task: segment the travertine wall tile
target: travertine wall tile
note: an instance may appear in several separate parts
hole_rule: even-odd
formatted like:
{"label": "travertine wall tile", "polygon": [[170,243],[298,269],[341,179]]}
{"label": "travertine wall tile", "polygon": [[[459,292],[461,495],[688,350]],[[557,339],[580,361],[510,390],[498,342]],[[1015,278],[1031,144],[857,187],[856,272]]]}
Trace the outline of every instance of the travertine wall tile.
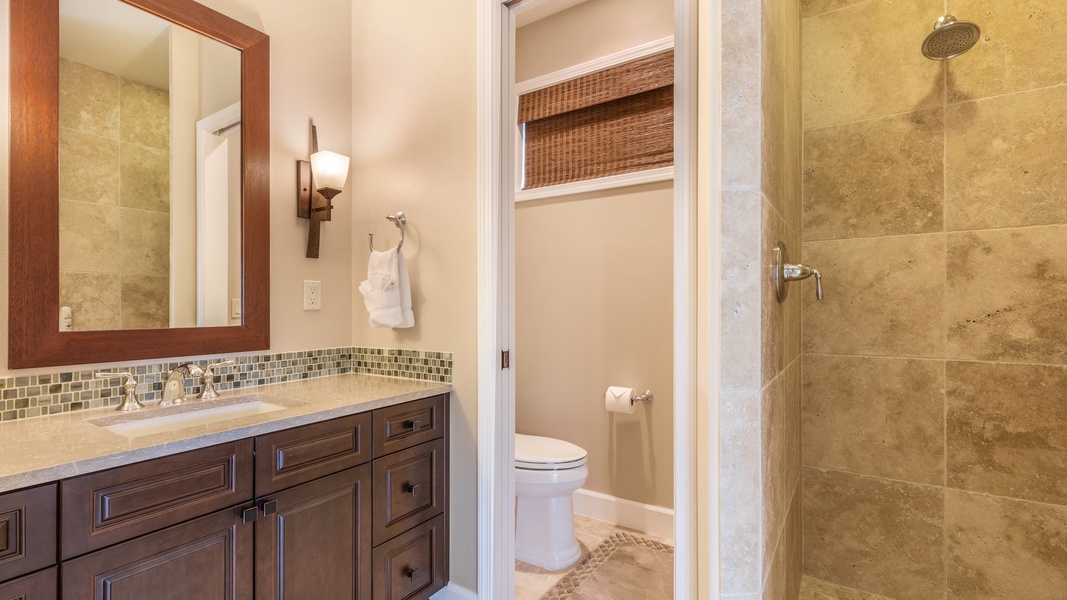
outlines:
{"label": "travertine wall tile", "polygon": [[80,131],[111,139],[118,139],[119,121],[120,78],[116,75],[109,73],[75,62],[60,58],[60,88],[59,123],[61,127]]}
{"label": "travertine wall tile", "polygon": [[950,358],[1067,364],[1067,293],[1067,256],[1063,251],[1067,233],[1067,225],[948,234],[948,271],[947,299],[948,352]]}
{"label": "travertine wall tile", "polygon": [[760,256],[762,247],[761,226],[761,194],[756,191],[723,191],[722,196],[722,237],[721,241],[722,263],[721,288],[721,389],[726,390],[758,390],[760,386],[760,355],[761,347],[759,298],[762,284]]}
{"label": "travertine wall tile", "polygon": [[127,207],[160,212],[169,214],[170,200],[170,160],[168,152],[128,143],[122,143],[120,149],[121,205]]}
{"label": "travertine wall tile", "polygon": [[805,18],[819,15],[832,10],[836,10],[869,0],[800,0],[802,15]]}
{"label": "travertine wall tile", "polygon": [[932,485],[942,485],[944,475],[944,362],[940,360],[917,360],[809,354],[803,358],[803,454],[805,466],[819,467]]}
{"label": "travertine wall tile", "polygon": [[806,241],[938,232],[942,230],[944,162],[944,117],[940,108],[806,131],[804,138],[804,237]]}
{"label": "travertine wall tile", "polygon": [[121,329],[145,329],[166,328],[170,326],[169,314],[170,276],[121,275]]}
{"label": "travertine wall tile", "polygon": [[765,196],[762,205],[761,280],[761,381],[764,386],[779,375],[783,369],[795,359],[800,350],[800,331],[801,325],[800,312],[801,294],[814,292],[808,288],[813,287],[814,281],[807,281],[790,284],[789,294],[785,302],[779,303],[774,285],[774,263],[772,250],[778,241],[784,242],[790,253],[789,260],[799,262],[801,245],[799,237],[785,222]]}
{"label": "travertine wall tile", "polygon": [[170,144],[170,116],[169,95],[166,91],[123,79],[120,100],[120,141],[149,147],[169,152]]}
{"label": "travertine wall tile", "polygon": [[901,482],[805,467],[803,504],[804,554],[805,573],[821,579],[899,600],[928,600],[944,597],[943,532],[943,488]]}
{"label": "travertine wall tile", "polygon": [[946,493],[948,600],[994,600],[1015,599],[1038,600],[1062,600],[1067,589],[1067,508],[986,496],[951,489]]}
{"label": "travertine wall tile", "polygon": [[61,168],[59,174],[60,195],[61,199],[112,205],[117,205],[119,201],[119,143],[115,140],[71,129],[61,128],[59,134],[59,155]]}
{"label": "travertine wall tile", "polygon": [[804,294],[803,337],[805,352],[828,354],[857,354],[887,356],[940,357],[945,349],[942,316],[944,286],[944,237],[941,233],[924,235],[817,242],[805,243],[805,262],[819,268],[824,276],[825,299],[817,302],[812,294]]}
{"label": "travertine wall tile", "polygon": [[925,58],[920,51],[921,42],[929,32],[934,19],[943,14],[943,3],[935,0],[872,0],[803,20],[803,84],[804,128],[809,128],[849,122],[936,107],[942,104],[944,95],[943,64]]}
{"label": "travertine wall tile", "polygon": [[766,576],[776,548],[788,527],[788,518],[791,502],[800,477],[800,408],[798,391],[800,387],[800,361],[790,364],[762,393],[761,414],[762,477],[764,560],[764,576]]}
{"label": "travertine wall tile", "polygon": [[1067,405],[1064,394],[1067,389],[1067,367],[1038,365],[949,362],[947,368],[948,394],[947,430],[948,454],[948,485],[955,488],[1067,506]]}
{"label": "travertine wall tile", "polygon": [[1067,223],[1067,128],[1067,85],[951,106],[946,111],[946,219],[948,230],[959,230]]}
{"label": "travertine wall tile", "polygon": [[721,430],[721,477],[719,483],[722,496],[720,549],[721,555],[722,593],[727,594],[759,592],[762,583],[760,522],[761,524],[761,503],[760,392],[723,392],[721,396],[720,414]]}
{"label": "travertine wall tile", "polygon": [[739,189],[758,190],[760,185],[761,119],[760,57],[762,0],[722,0],[722,143],[722,184],[725,189]]}
{"label": "travertine wall tile", "polygon": [[67,271],[106,273],[119,273],[122,266],[122,259],[119,252],[119,236],[122,229],[121,209],[117,207],[60,200],[60,254],[59,258],[60,270]]}
{"label": "travertine wall tile", "polygon": [[122,215],[122,227],[121,240],[118,253],[121,257],[123,273],[152,276],[169,275],[170,241],[169,237],[170,225],[169,214],[142,210],[120,208]]}
{"label": "travertine wall tile", "polygon": [[60,305],[72,307],[72,328],[77,331],[112,330],[120,328],[121,299],[120,284],[120,276],[116,274],[71,272],[60,271]]}
{"label": "travertine wall tile", "polygon": [[1064,42],[1063,33],[1067,26],[1067,4],[1061,0],[1031,0],[1008,2],[1001,0],[947,0],[948,11],[962,20],[973,21],[981,28],[982,34],[976,46],[950,64],[948,93],[949,103],[987,97],[1060,84],[1067,81],[1067,46]]}

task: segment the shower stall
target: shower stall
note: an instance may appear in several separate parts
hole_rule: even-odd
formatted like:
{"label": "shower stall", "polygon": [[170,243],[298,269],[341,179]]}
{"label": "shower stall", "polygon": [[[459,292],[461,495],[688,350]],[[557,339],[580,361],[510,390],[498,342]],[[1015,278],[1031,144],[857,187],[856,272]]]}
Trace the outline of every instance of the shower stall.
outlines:
{"label": "shower stall", "polygon": [[801,2],[802,144],[802,206],[800,259],[822,270],[826,300],[803,293],[800,416],[803,598],[921,600],[1053,600],[1067,598],[1067,252],[1067,3],[1060,0],[807,0]]}

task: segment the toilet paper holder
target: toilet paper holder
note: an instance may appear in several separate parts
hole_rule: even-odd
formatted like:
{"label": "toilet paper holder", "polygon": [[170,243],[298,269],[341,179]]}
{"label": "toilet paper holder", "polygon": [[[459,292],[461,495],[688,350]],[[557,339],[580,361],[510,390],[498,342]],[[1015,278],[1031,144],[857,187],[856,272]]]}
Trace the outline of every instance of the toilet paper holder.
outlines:
{"label": "toilet paper holder", "polygon": [[653,393],[647,389],[645,393],[637,396],[631,396],[630,402],[632,406],[638,402],[652,403],[653,399]]}

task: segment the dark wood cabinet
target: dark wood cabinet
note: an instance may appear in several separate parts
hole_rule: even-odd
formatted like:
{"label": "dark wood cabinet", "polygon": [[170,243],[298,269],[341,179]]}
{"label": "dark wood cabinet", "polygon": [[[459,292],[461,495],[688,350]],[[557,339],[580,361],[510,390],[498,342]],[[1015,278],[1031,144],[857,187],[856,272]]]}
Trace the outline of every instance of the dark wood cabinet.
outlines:
{"label": "dark wood cabinet", "polygon": [[423,399],[75,477],[53,484],[0,495],[0,600],[187,600],[191,599],[248,600],[425,600],[446,585],[448,564],[448,448],[446,395]]}
{"label": "dark wood cabinet", "polygon": [[262,513],[255,525],[256,547],[256,600],[299,600],[311,598],[318,600],[369,600],[371,596],[371,497],[370,464],[366,464],[270,495],[257,501]]}
{"label": "dark wood cabinet", "polygon": [[0,585],[0,600],[56,600],[58,592],[58,567],[51,568],[4,583]]}
{"label": "dark wood cabinet", "polygon": [[243,522],[241,509],[234,507],[184,523],[65,562],[61,566],[62,596],[63,600],[107,600],[130,599],[177,600],[202,599],[253,600],[253,524]]}

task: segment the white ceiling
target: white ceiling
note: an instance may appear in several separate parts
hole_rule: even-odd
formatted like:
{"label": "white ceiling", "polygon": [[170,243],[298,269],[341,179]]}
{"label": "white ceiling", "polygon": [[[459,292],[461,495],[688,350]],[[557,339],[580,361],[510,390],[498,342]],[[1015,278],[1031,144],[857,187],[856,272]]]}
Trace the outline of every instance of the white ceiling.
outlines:
{"label": "white ceiling", "polygon": [[170,22],[116,0],[60,0],[60,56],[101,70],[116,74],[124,78],[164,90],[169,90],[169,34]]}

